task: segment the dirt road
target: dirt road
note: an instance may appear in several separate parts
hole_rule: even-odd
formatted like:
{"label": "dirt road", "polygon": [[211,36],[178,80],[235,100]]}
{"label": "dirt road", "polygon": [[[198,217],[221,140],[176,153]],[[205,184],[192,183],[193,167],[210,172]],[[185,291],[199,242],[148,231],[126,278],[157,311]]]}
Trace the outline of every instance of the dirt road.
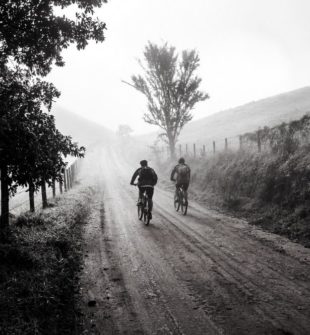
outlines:
{"label": "dirt road", "polygon": [[[92,214],[86,229],[86,247],[85,264],[82,283],[86,333],[93,334],[310,334],[310,251],[281,237],[263,232],[241,221],[211,211],[191,201],[187,217],[175,212],[172,203],[172,194],[159,188],[155,190],[153,220],[148,227],[137,219],[136,208],[137,190],[128,184],[134,168],[120,161],[112,152],[104,162],[97,162],[99,173]],[[95,306],[87,308],[87,303],[92,300],[97,301]]]}

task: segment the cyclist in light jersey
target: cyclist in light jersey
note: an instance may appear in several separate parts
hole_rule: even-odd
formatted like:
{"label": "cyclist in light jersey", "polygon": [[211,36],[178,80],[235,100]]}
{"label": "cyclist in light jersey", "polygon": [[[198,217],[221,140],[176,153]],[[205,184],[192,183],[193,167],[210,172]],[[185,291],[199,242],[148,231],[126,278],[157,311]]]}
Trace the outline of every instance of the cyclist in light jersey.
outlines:
{"label": "cyclist in light jersey", "polygon": [[[184,191],[185,200],[187,205],[187,191],[189,186],[190,180],[191,171],[189,166],[185,163],[185,158],[181,157],[178,162],[178,163],[173,169],[170,177],[171,181],[175,181],[176,182],[175,187],[176,185],[176,195],[179,188],[182,187]],[[176,179],[175,177],[176,174]]]}

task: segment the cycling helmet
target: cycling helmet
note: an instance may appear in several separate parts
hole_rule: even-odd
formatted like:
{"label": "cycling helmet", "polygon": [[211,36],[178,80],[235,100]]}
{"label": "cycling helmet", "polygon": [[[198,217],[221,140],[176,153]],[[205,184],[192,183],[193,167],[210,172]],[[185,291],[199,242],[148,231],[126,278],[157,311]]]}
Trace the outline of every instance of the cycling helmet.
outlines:
{"label": "cycling helmet", "polygon": [[140,163],[141,166],[143,167],[147,166],[148,163],[147,160],[141,160]]}
{"label": "cycling helmet", "polygon": [[185,159],[182,157],[181,157],[178,162],[180,164],[184,164],[185,163]]}

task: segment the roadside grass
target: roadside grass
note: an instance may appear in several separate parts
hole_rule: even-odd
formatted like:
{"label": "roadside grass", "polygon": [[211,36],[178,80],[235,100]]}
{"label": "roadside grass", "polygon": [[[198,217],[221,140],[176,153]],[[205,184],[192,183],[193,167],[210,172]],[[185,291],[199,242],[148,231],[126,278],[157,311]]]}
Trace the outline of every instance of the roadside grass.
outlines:
{"label": "roadside grass", "polygon": [[83,228],[90,210],[89,204],[92,193],[92,189],[79,187],[70,191],[62,197],[55,200],[54,205],[46,210],[34,214],[26,213],[19,216],[13,220],[8,236],[0,242],[0,334],[24,334],[75,334],[79,326],[79,311],[77,305],[77,300],[79,293],[78,280],[82,262],[82,236]]}
{"label": "roadside grass", "polygon": [[[230,151],[217,154],[201,159],[186,159],[192,170],[192,178],[189,192],[190,198],[206,203],[209,207],[218,209],[227,213],[247,219],[250,224],[259,226],[263,229],[286,237],[305,246],[310,248],[310,164],[309,145],[304,145],[289,155],[278,155],[265,152],[261,153],[246,151]],[[159,167],[164,180],[162,184],[167,188],[171,189],[169,182],[170,172],[175,163],[167,162]]]}

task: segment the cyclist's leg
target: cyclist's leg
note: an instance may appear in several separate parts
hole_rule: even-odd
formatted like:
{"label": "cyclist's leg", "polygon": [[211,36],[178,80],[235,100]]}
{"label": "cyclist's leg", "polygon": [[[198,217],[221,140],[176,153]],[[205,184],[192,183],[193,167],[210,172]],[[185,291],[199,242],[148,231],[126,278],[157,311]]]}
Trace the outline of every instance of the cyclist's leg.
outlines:
{"label": "cyclist's leg", "polygon": [[139,191],[138,200],[138,204],[142,204],[142,199],[144,190],[143,189],[141,186],[138,186]]}
{"label": "cyclist's leg", "polygon": [[184,191],[184,196],[186,204],[188,203],[188,193],[187,191],[189,186],[189,182],[186,182],[185,184],[184,182],[182,186]]}
{"label": "cyclist's leg", "polygon": [[180,183],[176,183],[175,185],[176,187],[175,193],[175,197],[178,201],[179,199],[179,193],[181,184]]}
{"label": "cyclist's leg", "polygon": [[147,189],[146,187],[146,191],[148,198],[149,206],[149,210],[151,213],[153,206],[153,200],[152,200],[154,192],[154,188],[148,187]]}

